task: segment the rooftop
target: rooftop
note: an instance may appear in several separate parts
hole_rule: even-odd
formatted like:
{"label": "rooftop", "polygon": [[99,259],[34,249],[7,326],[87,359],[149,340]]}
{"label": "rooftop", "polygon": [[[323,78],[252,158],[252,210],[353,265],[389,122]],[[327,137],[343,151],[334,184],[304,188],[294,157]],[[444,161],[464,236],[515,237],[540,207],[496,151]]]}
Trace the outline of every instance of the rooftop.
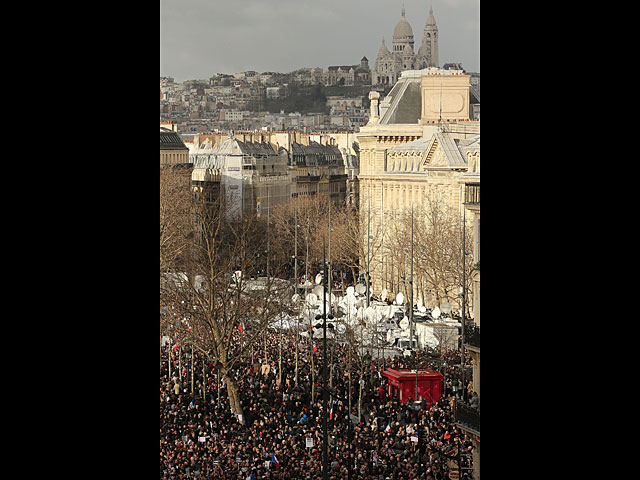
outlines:
{"label": "rooftop", "polygon": [[160,127],[160,150],[188,150],[188,147],[184,143],[179,135],[175,131],[168,129],[164,127]]}

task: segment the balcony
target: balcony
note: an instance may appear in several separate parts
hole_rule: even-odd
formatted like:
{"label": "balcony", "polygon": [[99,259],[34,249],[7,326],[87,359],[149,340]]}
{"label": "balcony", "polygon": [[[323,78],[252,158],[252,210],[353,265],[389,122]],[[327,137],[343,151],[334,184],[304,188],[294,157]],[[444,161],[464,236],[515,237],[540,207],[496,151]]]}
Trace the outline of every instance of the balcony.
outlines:
{"label": "balcony", "polygon": [[465,404],[460,401],[455,402],[454,420],[457,425],[465,430],[469,431],[476,435],[480,436],[480,410]]}

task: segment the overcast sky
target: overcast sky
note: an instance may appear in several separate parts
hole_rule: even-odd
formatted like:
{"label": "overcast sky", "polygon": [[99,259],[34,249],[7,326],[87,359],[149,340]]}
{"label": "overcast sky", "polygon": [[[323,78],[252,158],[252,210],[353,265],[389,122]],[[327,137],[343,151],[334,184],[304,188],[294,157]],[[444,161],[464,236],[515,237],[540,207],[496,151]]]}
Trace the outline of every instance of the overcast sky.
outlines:
{"label": "overcast sky", "polygon": [[331,65],[356,65],[364,55],[373,68],[383,36],[390,50],[393,31],[400,18],[403,4],[414,35],[414,52],[419,48],[430,6],[432,6],[439,34],[439,65],[450,62],[461,62],[467,72],[480,72],[480,0],[160,0],[160,76],[170,76],[181,82],[187,79],[207,79],[216,73],[235,73],[250,70],[261,72],[272,71],[285,73],[304,67],[320,67],[324,69]]}

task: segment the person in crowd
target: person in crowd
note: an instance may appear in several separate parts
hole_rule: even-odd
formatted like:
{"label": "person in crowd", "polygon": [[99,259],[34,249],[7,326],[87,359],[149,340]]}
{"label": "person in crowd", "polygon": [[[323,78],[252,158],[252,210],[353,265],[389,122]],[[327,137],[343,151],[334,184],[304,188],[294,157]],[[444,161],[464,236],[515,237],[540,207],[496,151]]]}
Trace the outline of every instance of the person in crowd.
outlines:
{"label": "person in crowd", "polygon": [[[209,360],[196,349],[193,360],[185,355],[192,353],[166,347],[160,366],[160,480],[213,479],[261,480],[266,479],[322,479],[322,415],[328,415],[329,479],[348,479],[348,467],[354,480],[412,480],[421,479],[444,480],[458,458],[469,477],[471,470],[472,441],[454,424],[453,399],[462,386],[461,369],[453,367],[460,358],[458,351],[443,351],[438,360],[426,352],[418,352],[416,360],[422,365],[444,372],[449,386],[437,402],[415,413],[405,404],[387,395],[387,379],[378,373],[386,368],[409,367],[414,360],[399,356],[382,359],[370,354],[352,359],[351,382],[348,374],[350,345],[330,342],[334,361],[332,382],[338,398],[331,398],[328,412],[323,412],[322,397],[316,388],[321,385],[322,341],[317,342],[315,351],[309,343],[270,329],[254,346],[253,354],[232,373],[240,394],[243,413],[242,419],[231,412],[226,386]],[[177,372],[180,351],[184,355],[181,372]],[[279,341],[283,338],[281,367],[279,360]],[[298,382],[296,386],[296,347],[298,351]],[[477,406],[477,396],[474,392],[470,403]],[[349,429],[350,416],[359,418]],[[172,370],[170,376],[168,355],[172,356]],[[192,389],[190,367],[194,365]],[[281,368],[282,382],[277,382]],[[306,446],[309,438],[313,447]],[[351,409],[347,400],[351,395]]]}

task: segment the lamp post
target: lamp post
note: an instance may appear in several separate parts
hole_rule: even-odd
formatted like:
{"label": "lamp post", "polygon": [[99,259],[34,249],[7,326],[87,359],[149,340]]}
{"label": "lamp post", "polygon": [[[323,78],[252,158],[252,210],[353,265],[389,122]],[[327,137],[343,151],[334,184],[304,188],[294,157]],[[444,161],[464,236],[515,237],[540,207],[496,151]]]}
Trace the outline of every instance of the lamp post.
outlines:
{"label": "lamp post", "polygon": [[298,264],[297,237],[297,231],[298,227],[297,220],[297,203],[294,209],[294,294],[298,294],[298,278],[297,273],[298,269],[297,268]]}
{"label": "lamp post", "polygon": [[[317,321],[322,317],[323,339],[323,355],[322,378],[323,413],[322,430],[323,428],[322,469],[322,476],[323,480],[328,480],[328,442],[327,419],[328,410],[327,407],[328,401],[327,378],[327,341],[326,332],[327,326],[326,322],[327,318],[326,300],[327,288],[327,274],[323,275],[323,314],[315,316]],[[323,266],[326,271],[325,241],[323,237]],[[332,319],[332,315],[328,315]]]}
{"label": "lamp post", "polygon": [[462,380],[464,390],[463,393],[463,398],[467,390],[465,386],[466,382],[465,373],[465,351],[464,347],[465,341],[466,315],[466,259],[467,255],[466,248],[466,208],[463,208],[462,243],[462,290],[461,294],[462,298],[462,314],[461,318],[462,322],[462,327],[461,358]]}
{"label": "lamp post", "polygon": [[418,371],[417,340],[414,345],[415,328],[413,310],[413,262],[414,250],[413,252],[414,244],[414,222],[413,205],[412,203],[411,212],[411,235],[410,258],[410,278],[409,282],[410,294],[410,302],[409,306],[410,320],[410,346],[414,352],[414,367],[416,371],[416,384],[414,401],[418,401]]}
{"label": "lamp post", "polygon": [[[329,196],[328,227],[329,242],[328,249],[329,259],[328,264],[329,265],[325,264],[325,269],[327,269],[327,276],[328,284],[329,299],[331,299],[332,290],[332,272],[333,266],[331,260],[331,200],[331,194],[330,181],[329,183]],[[330,301],[329,310],[329,314],[332,314],[332,309],[331,300]]]}
{"label": "lamp post", "polygon": [[[348,429],[349,450],[349,454],[347,456],[347,462],[348,480],[352,480],[352,469],[351,456],[353,453],[353,424],[354,422],[351,416],[350,408],[347,413]],[[331,393],[332,396],[344,402],[348,400],[337,394],[335,390],[331,388],[322,388],[324,393]],[[323,465],[323,475],[325,470]]]}

